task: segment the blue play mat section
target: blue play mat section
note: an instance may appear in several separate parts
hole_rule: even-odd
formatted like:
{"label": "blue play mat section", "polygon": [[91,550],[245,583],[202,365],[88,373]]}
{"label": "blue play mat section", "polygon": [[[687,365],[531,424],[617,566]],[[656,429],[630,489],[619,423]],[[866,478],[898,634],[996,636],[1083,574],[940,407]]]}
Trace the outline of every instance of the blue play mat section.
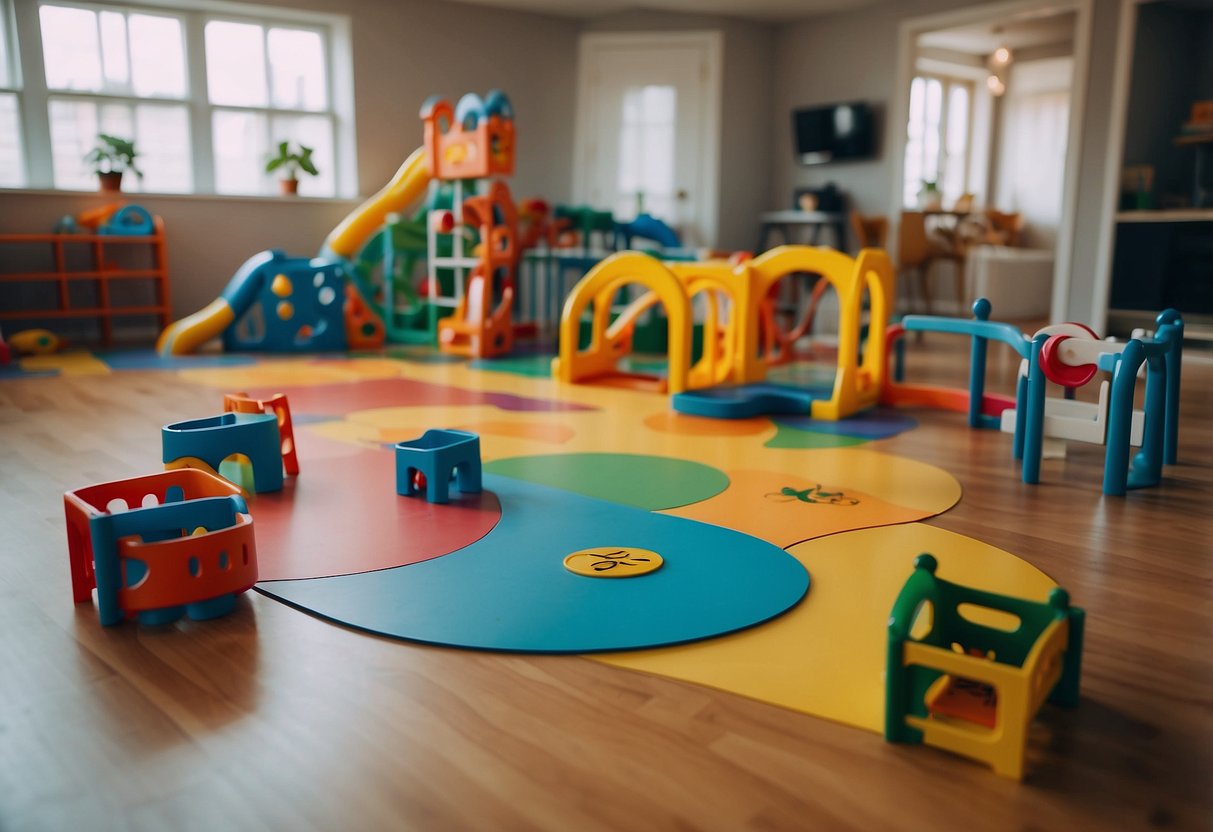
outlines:
{"label": "blue play mat section", "polygon": [[[506,477],[485,474],[483,487],[499,496],[503,518],[487,536],[458,552],[399,568],[327,578],[261,583],[257,588],[265,594],[337,622],[374,633],[440,645],[504,651],[568,653],[637,649],[694,641],[746,628],[773,618],[798,603],[809,589],[809,574],[797,560],[774,545],[729,529],[649,512]],[[658,571],[637,577],[610,579],[579,576],[564,569],[563,559],[572,552],[597,547],[637,547],[657,552],[666,561]]]}
{"label": "blue play mat section", "polygon": [[806,431],[876,440],[887,438],[917,427],[917,420],[893,409],[878,408],[835,421],[814,419],[806,415],[790,416],[778,416],[773,420],[778,424]]}
{"label": "blue play mat section", "polygon": [[766,415],[788,415],[809,414],[813,400],[830,398],[831,392],[829,388],[811,388],[766,382],[745,385],[716,387],[689,391],[676,394],[671,398],[674,410],[685,414],[715,418],[740,419]]}
{"label": "blue play mat section", "polygon": [[175,370],[246,365],[254,363],[255,359],[249,356],[226,354],[211,354],[164,357],[152,350],[126,350],[122,351],[105,351],[96,353],[96,357],[114,370]]}

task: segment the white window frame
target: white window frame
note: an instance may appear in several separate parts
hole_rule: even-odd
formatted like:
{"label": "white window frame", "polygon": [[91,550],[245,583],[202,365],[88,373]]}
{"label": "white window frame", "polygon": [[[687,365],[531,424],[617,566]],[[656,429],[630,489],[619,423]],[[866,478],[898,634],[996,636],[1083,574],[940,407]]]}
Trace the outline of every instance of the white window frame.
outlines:
{"label": "white window frame", "polygon": [[[913,74],[911,81],[921,79],[925,82],[933,80],[941,83],[941,106],[938,143],[936,180],[941,186],[945,177],[948,163],[947,140],[949,125],[950,95],[953,87],[964,87],[968,95],[966,117],[964,151],[958,161],[963,171],[962,176],[961,195],[973,191],[971,178],[970,161],[973,150],[974,120],[976,85],[972,80],[934,71],[925,71],[920,69]],[[905,167],[903,159],[903,194],[906,184],[904,180]],[[908,118],[906,124],[906,143],[908,147]],[[913,209],[916,205],[904,204],[903,208]]]}
{"label": "white window frame", "polygon": [[[354,126],[351,26],[347,16],[213,0],[132,0],[98,3],[82,0],[41,0],[15,3],[8,20],[16,25],[9,45],[16,54],[14,81],[19,85],[14,91],[18,95],[26,173],[26,189],[54,190],[48,103],[52,97],[102,103],[179,103],[188,108],[194,191],[177,196],[215,195],[212,135],[212,114],[215,109],[243,110],[257,113],[328,117],[333,123],[335,198],[352,198],[358,195]],[[47,90],[39,14],[42,5],[71,6],[95,11],[150,12],[182,20],[186,61],[186,97],[182,99]],[[207,91],[204,29],[210,20],[252,23],[265,27],[288,27],[320,32],[324,42],[328,108],[322,111],[211,105]],[[222,194],[223,198],[262,198],[266,197]],[[0,0],[0,13],[9,13],[7,0]]]}
{"label": "white window frame", "polygon": [[23,92],[22,74],[18,58],[20,53],[17,46],[16,21],[11,4],[6,0],[0,0],[0,41],[3,41],[4,51],[3,62],[0,66],[0,95],[12,95],[17,102],[18,116],[20,128],[18,138],[18,156],[21,160],[23,168],[20,172],[21,187],[29,187],[28,137],[24,135]]}

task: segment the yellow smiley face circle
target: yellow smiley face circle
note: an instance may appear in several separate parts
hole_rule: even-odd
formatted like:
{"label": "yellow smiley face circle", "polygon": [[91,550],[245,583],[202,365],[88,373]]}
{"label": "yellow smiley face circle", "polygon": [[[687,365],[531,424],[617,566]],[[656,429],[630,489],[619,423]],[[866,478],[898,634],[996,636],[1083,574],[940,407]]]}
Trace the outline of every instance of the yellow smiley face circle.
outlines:
{"label": "yellow smiley face circle", "polygon": [[660,568],[665,560],[654,551],[633,547],[607,546],[580,550],[565,557],[563,562],[566,569],[578,575],[600,578],[623,578],[641,576],[652,572]]}

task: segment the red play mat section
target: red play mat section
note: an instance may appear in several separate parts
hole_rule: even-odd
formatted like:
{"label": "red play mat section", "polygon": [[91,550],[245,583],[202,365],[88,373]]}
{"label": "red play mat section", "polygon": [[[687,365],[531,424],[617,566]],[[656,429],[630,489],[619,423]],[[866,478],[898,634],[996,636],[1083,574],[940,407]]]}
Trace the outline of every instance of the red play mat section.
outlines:
{"label": "red play mat section", "polygon": [[[464,496],[453,487],[450,504],[434,505],[419,497],[402,497],[395,493],[395,456],[387,450],[358,450],[337,454],[303,454],[300,477],[288,478],[281,492],[257,494],[249,504],[254,521],[260,580],[324,577],[384,569],[431,559],[464,548],[487,534],[499,521],[502,509],[496,496],[488,492]],[[309,435],[301,451],[327,443]]]}

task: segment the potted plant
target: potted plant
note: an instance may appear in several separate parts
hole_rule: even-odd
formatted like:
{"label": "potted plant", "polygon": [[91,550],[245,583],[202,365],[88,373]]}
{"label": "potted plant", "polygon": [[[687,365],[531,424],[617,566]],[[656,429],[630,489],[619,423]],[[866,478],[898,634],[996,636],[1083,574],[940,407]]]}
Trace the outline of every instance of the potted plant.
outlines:
{"label": "potted plant", "polygon": [[939,210],[942,206],[942,195],[938,188],[938,182],[931,180],[923,180],[921,188],[919,192],[919,204],[921,209],[926,211]]}
{"label": "potted plant", "polygon": [[319,174],[312,160],[313,149],[299,143],[297,152],[289,141],[281,141],[277,147],[277,155],[268,160],[266,167],[266,173],[281,170],[283,175],[279,182],[283,194],[298,194],[298,175],[300,171],[314,176]]}
{"label": "potted plant", "polygon": [[85,156],[85,161],[93,165],[94,171],[98,175],[101,191],[111,193],[120,192],[123,173],[128,170],[141,179],[144,174],[134,165],[137,152],[133,141],[105,134],[98,134],[96,146]]}

